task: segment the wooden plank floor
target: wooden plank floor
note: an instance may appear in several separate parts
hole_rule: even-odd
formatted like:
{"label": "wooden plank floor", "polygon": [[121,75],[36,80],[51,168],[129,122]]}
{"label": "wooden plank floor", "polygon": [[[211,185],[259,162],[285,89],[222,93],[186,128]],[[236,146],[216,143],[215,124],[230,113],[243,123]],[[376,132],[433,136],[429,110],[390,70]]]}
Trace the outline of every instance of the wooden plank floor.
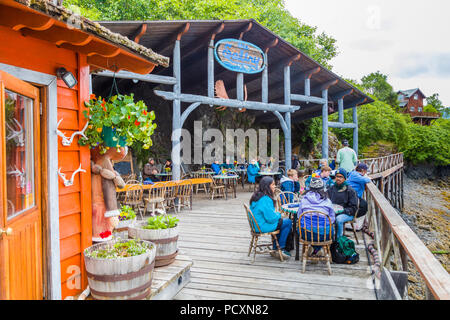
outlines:
{"label": "wooden plank floor", "polygon": [[[173,298],[178,300],[189,299],[224,299],[228,300],[241,299],[296,299],[300,300],[315,299],[375,299],[374,289],[370,289],[371,280],[369,267],[363,242],[356,246],[361,259],[356,265],[346,265],[332,264],[332,275],[328,275],[326,264],[321,262],[314,264],[308,261],[305,274],[301,273],[301,260],[295,261],[295,251],[291,251],[292,257],[287,261],[281,262],[268,254],[257,255],[254,264],[250,264],[252,258],[247,256],[250,240],[249,227],[242,203],[248,203],[251,192],[239,192],[236,199],[217,199],[211,200],[203,193],[194,196],[193,211],[184,210],[177,214],[180,219],[180,233],[178,243],[180,253],[192,259],[193,263],[190,273],[190,282]],[[347,237],[352,232],[346,232]]]}

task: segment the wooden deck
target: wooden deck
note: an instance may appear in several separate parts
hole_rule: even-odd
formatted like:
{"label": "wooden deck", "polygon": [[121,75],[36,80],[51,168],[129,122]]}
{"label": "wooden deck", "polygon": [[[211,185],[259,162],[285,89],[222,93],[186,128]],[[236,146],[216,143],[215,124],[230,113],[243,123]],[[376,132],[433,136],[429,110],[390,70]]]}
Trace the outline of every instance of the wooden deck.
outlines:
{"label": "wooden deck", "polygon": [[[191,299],[195,300],[210,299],[254,299],[258,300],[269,299],[294,299],[298,300],[317,299],[376,299],[375,292],[370,287],[372,280],[365,250],[359,233],[360,244],[356,246],[361,260],[355,265],[332,264],[332,275],[328,275],[325,263],[307,263],[306,272],[301,274],[301,260],[295,261],[295,251],[291,251],[292,257],[283,263],[269,255],[257,255],[254,264],[250,264],[251,258],[247,256],[250,242],[249,227],[242,204],[249,201],[251,193],[239,190],[237,198],[225,200],[219,199],[210,200],[204,193],[194,196],[193,211],[185,210],[176,215],[180,218],[180,234],[178,243],[180,254],[188,256],[193,262],[190,272],[190,280],[174,298],[178,300]],[[351,232],[347,231],[346,235],[350,237]]]}

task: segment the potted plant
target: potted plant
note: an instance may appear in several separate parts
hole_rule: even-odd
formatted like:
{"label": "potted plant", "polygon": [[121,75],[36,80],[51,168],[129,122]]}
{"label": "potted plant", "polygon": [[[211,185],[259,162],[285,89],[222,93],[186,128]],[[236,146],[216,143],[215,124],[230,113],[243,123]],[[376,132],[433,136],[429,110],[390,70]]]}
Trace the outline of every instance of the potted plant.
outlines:
{"label": "potted plant", "polygon": [[[94,299],[105,300],[112,299],[116,300],[137,299],[143,299],[149,295],[152,279],[156,249],[155,245],[147,241],[130,239],[130,240],[115,239],[110,241],[93,245],[84,250],[84,258],[88,279],[89,286]],[[120,291],[120,295],[116,294]]]}
{"label": "potted plant", "polygon": [[122,238],[128,238],[128,227],[136,221],[136,214],[132,207],[131,207],[127,205],[123,205],[120,210],[120,214],[118,217],[119,221],[118,223],[114,229],[114,236]]}
{"label": "potted plant", "polygon": [[173,262],[178,252],[177,242],[178,238],[178,227],[179,219],[174,216],[165,214],[163,215],[153,216],[144,221],[136,223],[130,226],[128,232],[130,238],[146,240],[156,244],[156,250],[155,267],[165,266]]}
{"label": "potted plant", "polygon": [[106,150],[112,147],[120,148],[126,145],[131,146],[135,141],[139,141],[143,143],[142,149],[148,149],[152,144],[151,136],[157,126],[153,122],[155,116],[153,111],[147,111],[147,107],[142,100],[137,102],[134,101],[134,95],[123,95],[119,94],[111,97],[106,101],[100,97],[98,98],[92,93],[89,101],[85,102],[85,106],[89,109],[83,111],[83,116],[89,120],[89,124],[85,132],[85,137],[81,137],[78,141],[80,145],[87,145],[91,148],[99,148],[100,154],[104,154]]}

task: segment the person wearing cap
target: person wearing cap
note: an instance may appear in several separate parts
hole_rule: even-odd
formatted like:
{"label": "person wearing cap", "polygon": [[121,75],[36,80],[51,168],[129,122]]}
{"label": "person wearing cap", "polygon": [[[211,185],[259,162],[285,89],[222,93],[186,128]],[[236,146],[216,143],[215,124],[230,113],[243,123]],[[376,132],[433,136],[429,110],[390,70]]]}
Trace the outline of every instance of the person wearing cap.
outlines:
{"label": "person wearing cap", "polygon": [[[329,216],[331,222],[330,226],[329,220],[324,218],[316,213],[305,214],[300,221],[301,233],[297,226],[297,231],[302,239],[307,241],[311,241],[312,235],[319,233],[319,241],[325,241],[329,240],[330,230],[331,228],[331,235],[334,239],[334,231],[335,213],[331,202],[327,194],[324,190],[324,181],[320,178],[312,178],[311,180],[310,187],[301,200],[297,214],[298,219],[304,211],[318,211]],[[312,255],[316,255],[320,250],[322,246],[313,246],[313,250]]]}
{"label": "person wearing cap", "polygon": [[147,163],[144,166],[144,172],[143,177],[144,181],[148,181],[149,180],[152,182],[159,181],[159,179],[155,176],[158,172],[158,169],[153,158],[149,158]]}
{"label": "person wearing cap", "polygon": [[[324,189],[325,191],[333,185],[334,183],[330,176],[332,170],[331,169],[328,165],[325,165],[321,167],[320,174],[317,176],[316,172],[314,175],[316,177],[320,177],[324,182]],[[313,177],[312,175],[305,180],[305,188],[307,191],[310,187],[311,180]]]}
{"label": "person wearing cap", "polygon": [[339,168],[336,172],[336,179],[335,183],[332,187],[328,189],[328,195],[332,203],[342,206],[343,209],[336,212],[336,239],[343,235],[343,227],[344,223],[353,220],[356,213],[358,207],[358,203],[357,196],[355,190],[348,184],[347,179],[347,173],[344,168]]}
{"label": "person wearing cap", "polygon": [[368,206],[366,200],[362,199],[366,185],[372,180],[366,176],[368,167],[365,163],[359,163],[354,171],[351,172],[348,177],[348,183],[356,192],[359,199],[359,207],[357,217],[364,216],[368,210]]}
{"label": "person wearing cap", "polygon": [[338,150],[336,157],[336,163],[340,166],[338,167],[343,168],[348,172],[353,171],[357,163],[357,156],[355,151],[351,148],[349,146],[348,140],[344,140],[343,139],[342,144],[344,147]]}

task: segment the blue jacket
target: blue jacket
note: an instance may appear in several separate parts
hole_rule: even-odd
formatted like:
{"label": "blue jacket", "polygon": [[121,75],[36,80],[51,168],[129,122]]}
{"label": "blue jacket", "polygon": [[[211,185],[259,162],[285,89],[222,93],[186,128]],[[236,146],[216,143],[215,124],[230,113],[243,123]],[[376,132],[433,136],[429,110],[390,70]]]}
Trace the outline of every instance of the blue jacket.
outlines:
{"label": "blue jacket", "polygon": [[211,165],[211,169],[216,173],[214,174],[219,175],[221,173],[221,169],[219,164],[214,163]]}
{"label": "blue jacket", "polygon": [[275,231],[278,224],[279,219],[281,218],[281,214],[275,211],[273,200],[268,196],[266,195],[262,197],[257,201],[251,203],[250,208],[255,218],[255,219],[259,226],[262,233],[270,232]]}
{"label": "blue jacket", "polygon": [[360,172],[355,171],[351,171],[347,179],[347,183],[356,191],[358,198],[362,198],[363,193],[365,188],[365,185],[371,181],[371,179],[365,176],[362,176]]}
{"label": "blue jacket", "polygon": [[[295,193],[298,193],[300,190],[300,184],[298,181],[294,181],[291,179],[287,177],[283,176],[280,181],[281,187],[281,191],[287,191]],[[290,203],[293,202],[293,196],[294,195],[290,194],[288,195],[289,199],[287,199]]]}
{"label": "blue jacket", "polygon": [[328,199],[321,199],[318,193],[312,192],[308,192],[302,199],[300,203],[299,209],[297,213],[298,219],[302,213],[306,211],[312,210],[319,211],[329,216],[331,221],[331,226],[330,225],[328,220],[322,216],[319,217],[317,214],[307,214],[301,219],[300,224],[301,228],[305,228],[307,230],[311,230],[311,222],[313,232],[316,232],[317,228],[317,219],[319,219],[319,234],[328,234],[330,227],[332,228],[335,220],[335,213],[331,201]]}
{"label": "blue jacket", "polygon": [[223,163],[221,166],[221,168],[226,169],[234,169],[234,168],[233,164],[229,164]]}
{"label": "blue jacket", "polygon": [[[330,187],[334,185],[334,183],[332,179],[328,177],[326,178],[320,178],[323,180],[325,188],[324,187],[325,191],[330,188]],[[305,180],[305,190],[309,190],[311,188],[309,188],[311,181],[311,176]]]}
{"label": "blue jacket", "polygon": [[247,168],[247,172],[248,182],[251,183],[256,183],[256,176],[258,176],[259,168],[252,164],[250,164]]}

